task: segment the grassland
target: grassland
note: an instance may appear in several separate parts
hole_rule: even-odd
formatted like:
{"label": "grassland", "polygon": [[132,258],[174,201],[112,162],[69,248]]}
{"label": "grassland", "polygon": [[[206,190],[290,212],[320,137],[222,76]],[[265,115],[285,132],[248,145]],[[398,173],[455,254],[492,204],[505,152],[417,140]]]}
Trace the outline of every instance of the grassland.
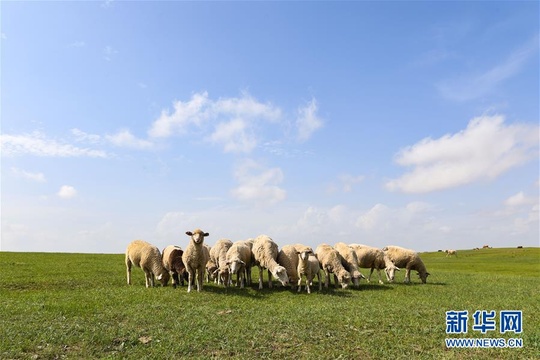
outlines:
{"label": "grassland", "polygon": [[[123,255],[35,253],[0,253],[0,359],[88,359],[97,358],[124,359],[214,358],[271,359],[538,359],[540,355],[540,248],[520,249],[487,249],[476,251],[459,251],[458,258],[446,257],[444,253],[426,253],[420,254],[431,274],[426,285],[422,285],[414,274],[412,285],[402,284],[404,273],[397,273],[395,284],[363,283],[360,289],[330,289],[310,294],[293,292],[276,285],[274,289],[225,289],[212,284],[205,284],[204,292],[187,294],[186,288],[158,287],[146,290],[142,270],[134,269],[134,285],[128,286],[125,282]],[[520,337],[525,345],[520,349],[446,349],[445,314],[449,310],[497,310],[523,310],[523,334],[489,332],[485,335],[471,331],[458,337]]]}

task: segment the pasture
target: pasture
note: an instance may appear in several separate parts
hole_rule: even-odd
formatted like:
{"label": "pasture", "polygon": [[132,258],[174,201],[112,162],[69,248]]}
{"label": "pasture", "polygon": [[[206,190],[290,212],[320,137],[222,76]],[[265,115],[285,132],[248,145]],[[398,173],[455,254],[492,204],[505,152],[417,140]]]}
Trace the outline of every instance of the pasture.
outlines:
{"label": "pasture", "polygon": [[[421,284],[415,272],[411,274],[412,284],[402,284],[404,271],[396,273],[396,283],[379,285],[375,273],[370,284],[362,280],[360,289],[330,289],[310,294],[293,292],[274,283],[274,289],[257,290],[257,281],[248,289],[228,288],[206,283],[203,292],[187,293],[186,286],[175,289],[168,287],[145,288],[143,272],[138,268],[132,269],[133,285],[127,286],[123,254],[10,253],[0,251],[0,359],[78,359],[99,358],[122,359],[212,358],[265,359],[285,358],[322,359],[537,359],[540,354],[540,248],[520,249],[484,249],[477,251],[458,251],[458,257],[446,257],[445,253],[420,253],[431,275],[425,285]],[[483,334],[470,331],[458,337],[523,338],[523,349],[447,349],[444,341],[446,334],[445,312],[451,310],[468,310],[470,315],[477,310],[523,310],[523,332],[519,335],[494,331]],[[257,279],[258,273],[254,267],[253,280]],[[370,270],[362,269],[362,273],[367,276]]]}

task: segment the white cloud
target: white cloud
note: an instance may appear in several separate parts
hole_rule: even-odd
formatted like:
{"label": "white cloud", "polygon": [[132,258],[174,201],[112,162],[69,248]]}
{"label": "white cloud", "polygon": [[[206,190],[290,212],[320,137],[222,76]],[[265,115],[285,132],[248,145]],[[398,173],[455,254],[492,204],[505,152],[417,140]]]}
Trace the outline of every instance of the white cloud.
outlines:
{"label": "white cloud", "polygon": [[111,135],[106,135],[105,138],[114,145],[120,147],[125,147],[135,149],[139,149],[144,150],[153,148],[154,144],[150,141],[137,138],[128,130],[120,130],[117,134]]}
{"label": "white cloud", "polygon": [[408,193],[423,193],[450,188],[471,183],[476,181],[493,179],[512,168],[521,165],[538,156],[539,126],[530,124],[519,124],[505,125],[503,116],[481,116],[471,120],[466,129],[453,135],[449,134],[435,140],[427,138],[411,146],[402,149],[397,155],[395,160],[401,166],[413,166],[414,169],[397,179],[390,180],[386,184],[386,188],[392,191],[397,190]]}
{"label": "white cloud", "polygon": [[523,191],[521,191],[505,200],[504,203],[506,206],[515,207],[532,204],[536,201],[538,201],[531,197],[526,197]]}
{"label": "white cloud", "polygon": [[251,201],[260,204],[274,204],[284,200],[286,197],[286,191],[278,186],[283,180],[283,174],[280,168],[266,168],[251,160],[246,160],[237,167],[234,174],[235,178],[239,182],[239,186],[231,191],[232,196],[243,201]]}
{"label": "white cloud", "polygon": [[33,155],[47,157],[90,157],[107,158],[107,152],[99,150],[77,147],[70,144],[62,143],[56,140],[48,138],[45,134],[36,131],[29,134],[17,135],[12,135],[4,134],[0,135],[0,142],[3,156],[12,156],[28,154]]}
{"label": "white cloud", "polygon": [[67,185],[63,185],[60,189],[57,194],[60,198],[67,199],[69,199],[75,197],[77,194],[77,192],[75,188],[71,186]]}
{"label": "white cloud", "polygon": [[0,37],[2,40],[6,40],[7,38],[6,34],[3,32],[2,31]]}
{"label": "white cloud", "polygon": [[365,176],[361,175],[354,176],[354,175],[347,174],[343,174],[338,177],[338,178],[341,184],[341,188],[343,192],[351,192],[353,188],[353,186],[358,184],[362,182],[365,178]]}
{"label": "white cloud", "polygon": [[32,181],[39,182],[47,182],[43,173],[36,173],[30,172],[20,169],[13,167],[11,169],[11,173],[16,177],[21,178]]}
{"label": "white cloud", "polygon": [[323,126],[323,120],[317,116],[318,107],[316,99],[312,99],[306,106],[302,107],[298,110],[298,117],[296,121],[296,125],[298,133],[298,140],[301,142],[308,140],[314,132]]}
{"label": "white cloud", "polygon": [[71,134],[75,136],[76,141],[81,142],[86,142],[94,144],[101,142],[102,138],[100,135],[87,133],[79,129],[75,128],[71,130]]}
{"label": "white cloud", "polygon": [[484,72],[474,74],[470,74],[441,82],[438,86],[439,91],[443,97],[453,100],[460,101],[472,100],[485,95],[497,88],[499,84],[518,73],[532,56],[538,49],[538,36],[535,37],[515,51],[503,62]]}
{"label": "white cloud", "polygon": [[249,126],[247,122],[242,119],[235,119],[231,121],[217,124],[214,132],[210,135],[209,140],[214,143],[219,143],[223,145],[225,152],[240,152],[249,153],[257,146],[257,140],[253,132],[249,130]]}

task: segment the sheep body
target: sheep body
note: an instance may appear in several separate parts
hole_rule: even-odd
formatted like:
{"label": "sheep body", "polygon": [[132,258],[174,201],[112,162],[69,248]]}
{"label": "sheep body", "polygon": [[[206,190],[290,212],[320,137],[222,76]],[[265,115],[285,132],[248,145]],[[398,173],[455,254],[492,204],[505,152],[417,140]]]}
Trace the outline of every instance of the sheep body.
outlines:
{"label": "sheep body", "polygon": [[229,269],[226,263],[227,262],[226,257],[227,252],[233,244],[231,240],[227,239],[219,239],[214,246],[211,247],[210,254],[210,258],[213,263],[217,265],[217,269],[214,271],[214,275],[217,276],[218,284],[223,283],[227,287],[229,284]]}
{"label": "sheep body", "polygon": [[358,266],[361,268],[370,268],[371,270],[367,280],[369,283],[372,274],[374,270],[377,270],[380,285],[383,283],[381,276],[380,270],[385,270],[386,277],[389,282],[393,281],[393,272],[401,270],[395,266],[385,254],[382,249],[361,244],[350,244],[349,246],[353,249],[357,256],[358,262]]}
{"label": "sheep body", "polygon": [[358,260],[355,251],[346,244],[342,242],[339,242],[334,245],[334,249],[338,252],[341,257],[342,264],[345,269],[350,273],[354,284],[357,288],[359,285],[359,281],[361,278],[365,278],[360,272],[358,268]]}
{"label": "sheep body", "polygon": [[[351,276],[349,272],[342,266],[340,256],[338,252],[328,244],[322,244],[317,247],[316,252],[317,257],[325,274],[325,287],[328,288],[330,281],[330,274],[333,273],[337,278],[342,287],[343,288],[347,288],[351,280]],[[335,282],[336,288],[338,284],[336,280]]]}
{"label": "sheep body", "polygon": [[232,278],[232,274],[236,274],[237,278],[237,286],[244,288],[245,278],[248,273],[251,278],[252,254],[251,249],[249,245],[244,241],[238,241],[233,243],[231,247],[227,250],[226,257],[226,263],[229,268],[229,273]]}
{"label": "sheep body", "polygon": [[455,250],[449,249],[444,251],[446,252],[444,253],[448,254],[446,256],[448,257],[453,255],[457,257],[457,251]]}
{"label": "sheep body", "polygon": [[176,288],[179,282],[183,287],[184,283],[184,280],[187,274],[184,264],[182,260],[183,250],[178,246],[172,245],[168,245],[163,251],[162,259],[164,268],[169,272],[173,279],[172,283],[174,288]]}
{"label": "sheep body", "polygon": [[284,245],[279,251],[276,259],[277,263],[285,268],[288,276],[288,279],[292,289],[294,290],[299,279],[297,268],[298,268],[299,257],[297,251],[296,247],[293,245]]}
{"label": "sheep body", "polygon": [[288,276],[285,268],[277,263],[276,261],[278,253],[278,246],[268,235],[260,235],[254,239],[252,250],[255,260],[255,264],[259,269],[259,289],[263,289],[263,268],[268,270],[268,283],[270,288],[272,288],[272,275],[278,279],[281,283],[284,286],[288,285]]}
{"label": "sheep body", "polygon": [[200,229],[197,229],[192,232],[188,231],[187,230],[186,235],[190,236],[190,241],[183,254],[182,259],[188,273],[188,292],[191,292],[193,284],[197,279],[197,292],[201,291],[203,287],[203,279],[205,268],[209,258],[209,255],[207,250],[203,243],[205,237],[210,235]]}
{"label": "sheep body", "polygon": [[395,266],[406,269],[405,280],[406,284],[410,282],[410,270],[416,270],[421,279],[422,283],[426,283],[427,277],[429,275],[424,264],[420,258],[417,252],[413,250],[404,248],[397,246],[387,246],[382,249]]}
{"label": "sheep body", "polygon": [[143,240],[134,240],[128,246],[125,255],[125,261],[127,273],[127,283],[131,286],[131,271],[132,265],[139,267],[145,272],[146,287],[153,287],[155,284],[154,278],[156,277],[161,282],[163,286],[167,285],[170,276],[168,271],[163,266],[161,253],[157,247]]}

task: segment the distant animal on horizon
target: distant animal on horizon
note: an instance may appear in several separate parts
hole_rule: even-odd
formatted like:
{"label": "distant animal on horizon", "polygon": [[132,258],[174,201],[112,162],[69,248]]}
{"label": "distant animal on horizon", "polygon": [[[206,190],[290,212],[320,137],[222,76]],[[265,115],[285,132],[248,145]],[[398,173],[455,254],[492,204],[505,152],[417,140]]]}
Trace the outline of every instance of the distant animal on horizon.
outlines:
{"label": "distant animal on horizon", "polygon": [[132,265],[134,265],[141,268],[145,273],[146,287],[154,287],[155,283],[155,278],[160,281],[163,286],[167,286],[170,276],[168,271],[163,266],[161,253],[157,247],[143,240],[134,240],[127,247],[125,255],[125,261],[127,273],[127,281],[128,285],[131,285],[131,271]]}
{"label": "distant animal on horizon", "polygon": [[203,288],[203,280],[204,274],[209,257],[207,249],[204,245],[204,238],[209,236],[209,234],[198,228],[192,232],[187,230],[186,235],[190,236],[190,241],[183,254],[182,259],[188,273],[188,293],[191,292],[196,280],[197,291],[200,292]]}
{"label": "distant animal on horizon", "polygon": [[452,255],[456,256],[457,258],[457,252],[456,250],[452,250],[448,249],[449,250],[445,250],[446,255],[447,253],[446,257],[448,257]]}
{"label": "distant animal on horizon", "polygon": [[382,249],[388,257],[394,264],[397,267],[406,269],[405,278],[405,283],[410,283],[410,270],[416,270],[422,282],[422,283],[426,284],[427,278],[430,274],[427,270],[424,264],[420,258],[417,252],[413,250],[404,248],[397,246],[387,246]]}
{"label": "distant animal on horizon", "polygon": [[481,248],[485,249],[488,248],[486,249],[492,248],[488,245],[483,245],[483,247]]}
{"label": "distant animal on horizon", "polygon": [[523,249],[523,246],[517,246],[518,249]]}

